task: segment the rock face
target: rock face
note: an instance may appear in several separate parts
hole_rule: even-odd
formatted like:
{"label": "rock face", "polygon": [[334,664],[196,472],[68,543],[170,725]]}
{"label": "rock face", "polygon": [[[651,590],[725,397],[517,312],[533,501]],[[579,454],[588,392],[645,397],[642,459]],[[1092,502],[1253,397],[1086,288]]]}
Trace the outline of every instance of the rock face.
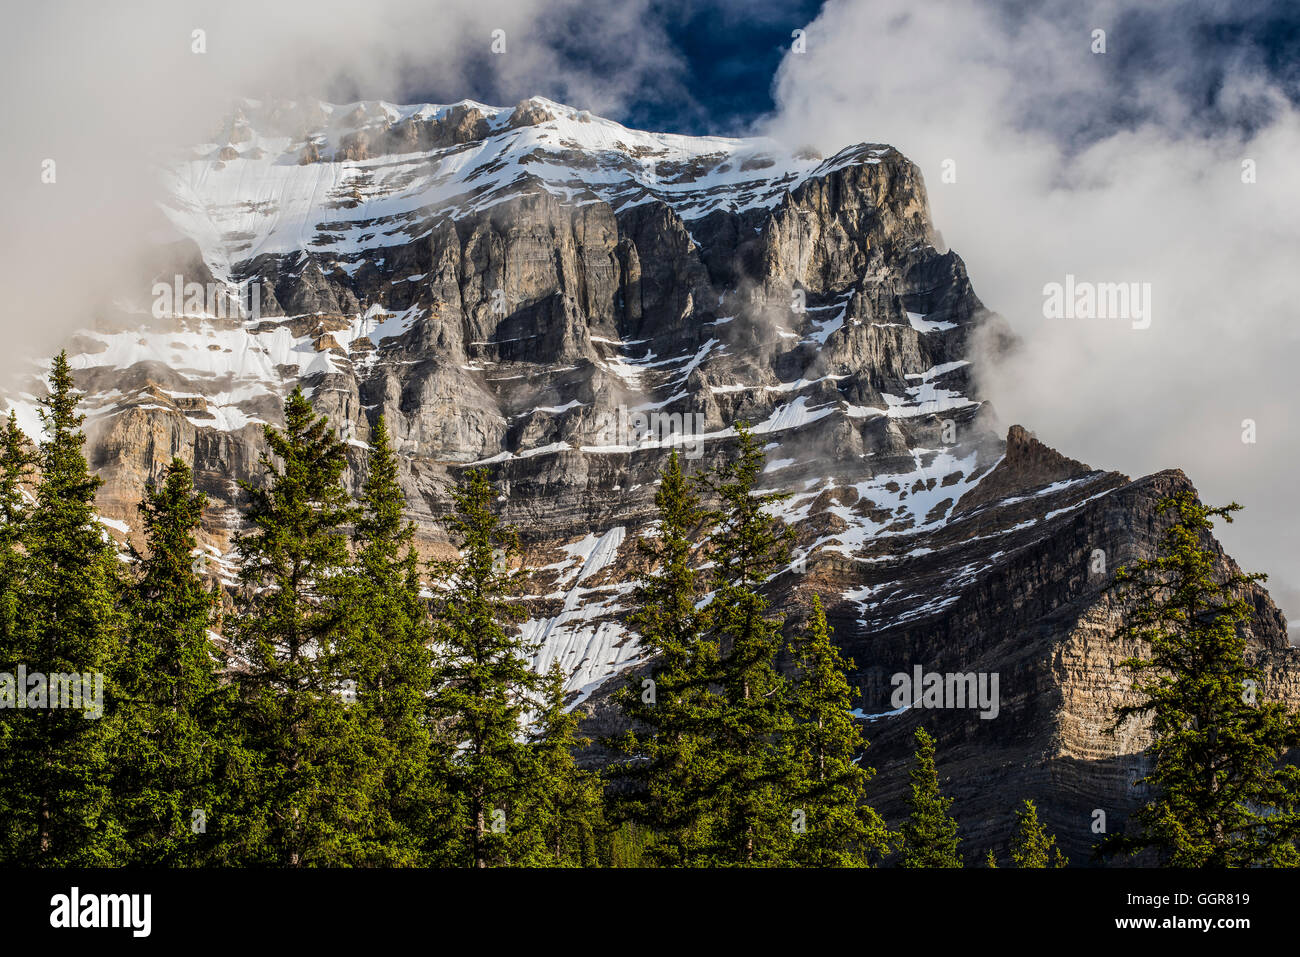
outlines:
{"label": "rock face", "polygon": [[[361,481],[366,437],[381,413],[395,437],[422,549],[442,552],[449,487],[467,466],[488,467],[507,493],[506,518],[520,527],[534,574],[524,631],[542,643],[537,667],[559,661],[593,732],[616,723],[606,700],[618,672],[644,665],[622,619],[638,560],[634,541],[652,519],[654,483],[670,447],[701,469],[729,454],[736,423],[744,421],[769,440],[766,483],[794,493],[780,508],[799,533],[796,555],[770,587],[777,606],[797,625],[815,591],[824,598],[838,641],[855,661],[881,810],[898,820],[915,724],[923,721],[939,740],[939,765],[973,853],[1004,842],[1019,799],[1034,798],[1067,851],[1082,861],[1098,807],[1116,827],[1137,800],[1129,783],[1147,739],[1141,725],[1108,731],[1111,713],[1131,692],[1116,663],[1133,651],[1112,638],[1117,618],[1094,567],[1149,555],[1160,531],[1155,502],[1189,483],[1178,471],[1137,479],[1094,470],[1047,447],[1018,425],[1004,435],[969,377],[972,335],[1010,336],[976,296],[956,253],[939,251],[919,170],[888,145],[854,145],[827,159],[761,141],[685,137],[638,132],[543,99],[511,107],[249,102],[191,158],[170,167],[165,211],[184,239],[162,250],[135,306],[107,316],[68,345],[89,412],[91,462],[107,480],[99,503],[105,516],[133,526],[139,492],[176,454],[190,461],[212,502],[203,541],[215,576],[227,577],[241,479],[254,478],[264,423],[278,424],[283,394],[300,382],[353,446],[349,481]],[[892,676],[921,670],[998,676],[997,717],[969,709],[894,708]],[[1259,616],[1249,642],[1275,693],[1300,702],[1300,674],[1279,613],[1261,589],[1252,590]],[[37,426],[30,394],[10,400],[31,433]]]}

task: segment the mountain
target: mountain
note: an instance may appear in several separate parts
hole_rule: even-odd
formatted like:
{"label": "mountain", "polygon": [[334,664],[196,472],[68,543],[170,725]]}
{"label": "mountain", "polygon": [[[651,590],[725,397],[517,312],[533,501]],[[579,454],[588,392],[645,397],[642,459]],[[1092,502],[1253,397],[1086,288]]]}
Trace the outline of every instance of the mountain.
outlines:
{"label": "mountain", "polygon": [[[855,661],[880,810],[898,820],[915,725],[922,720],[938,739],[939,770],[972,849],[1003,842],[1020,798],[1033,798],[1068,854],[1084,860],[1098,807],[1114,829],[1134,805],[1145,727],[1107,731],[1115,706],[1131,699],[1128,679],[1115,666],[1133,650],[1112,638],[1118,617],[1097,567],[1149,555],[1162,527],[1155,502],[1191,482],[1176,470],[1134,480],[1068,459],[1018,425],[1004,431],[980,390],[972,359],[1016,348],[1008,326],[977,299],[959,255],[941,248],[919,169],[889,145],[856,144],[828,158],[757,139],[700,138],[642,132],[536,97],[509,109],[474,103],[411,106],[247,101],[200,147],[165,164],[163,212],[174,231],[131,296],[72,339],[68,350],[87,404],[90,461],[105,479],[100,510],[120,536],[132,537],[139,492],[175,454],[193,462],[198,483],[213,500],[202,546],[212,576],[231,581],[239,480],[254,477],[263,423],[277,424],[284,394],[300,382],[352,445],[351,481],[360,482],[369,427],[383,413],[402,453],[402,479],[426,554],[444,554],[448,488],[467,466],[488,466],[504,491],[505,518],[521,527],[533,576],[524,630],[544,642],[537,667],[560,661],[592,733],[617,725],[607,699],[615,674],[645,665],[623,620],[638,560],[635,541],[654,521],[653,488],[668,448],[680,449],[692,470],[725,459],[742,420],[767,440],[766,483],[794,493],[780,508],[799,536],[792,563],[769,583],[774,602],[796,625],[820,593],[840,644]],[[932,672],[997,676],[997,709],[894,707],[893,675]],[[1282,615],[1259,587],[1250,650],[1269,678],[1265,692],[1300,702],[1300,672]],[[33,435],[35,385],[10,401]]]}

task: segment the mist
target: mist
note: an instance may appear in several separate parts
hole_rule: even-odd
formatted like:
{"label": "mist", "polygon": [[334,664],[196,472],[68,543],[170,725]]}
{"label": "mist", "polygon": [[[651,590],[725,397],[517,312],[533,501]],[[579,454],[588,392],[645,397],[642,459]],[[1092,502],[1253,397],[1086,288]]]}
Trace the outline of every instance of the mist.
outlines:
{"label": "mist", "polygon": [[[75,329],[88,327],[112,302],[146,299],[142,261],[153,243],[176,238],[157,209],[156,166],[216,137],[239,98],[454,102],[467,97],[507,107],[536,93],[599,113],[616,115],[654,79],[654,87],[673,96],[681,59],[646,15],[649,0],[591,8],[577,0],[457,0],[437,3],[391,0],[361,4],[331,0],[234,1],[216,5],[184,0],[145,0],[127,5],[56,0],[24,9],[21,22],[0,36],[6,142],[0,153],[6,203],[0,246],[0,281],[5,291],[2,324],[9,347],[0,358],[0,374],[30,372],[44,365]],[[504,52],[493,53],[494,31],[504,43]]]}

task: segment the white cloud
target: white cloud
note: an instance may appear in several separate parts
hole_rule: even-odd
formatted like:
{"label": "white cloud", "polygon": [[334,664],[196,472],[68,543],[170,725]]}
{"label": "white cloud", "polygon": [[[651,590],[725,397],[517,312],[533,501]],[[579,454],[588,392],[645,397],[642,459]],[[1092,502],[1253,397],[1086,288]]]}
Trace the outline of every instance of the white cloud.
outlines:
{"label": "white cloud", "polygon": [[[585,109],[615,113],[650,84],[672,91],[681,62],[647,12],[651,0],[591,6],[582,0],[275,0],[226,0],[218,5],[191,0],[138,0],[126,5],[90,0],[52,0],[12,12],[0,40],[0,101],[5,122],[0,168],[5,203],[0,245],[3,333],[11,345],[0,358],[0,369],[10,370],[60,347],[70,330],[86,326],[126,276],[139,282],[134,264],[161,221],[153,212],[157,194],[150,167],[168,151],[208,141],[239,97],[401,100],[417,92],[454,101],[469,96],[507,106],[538,93]],[[55,184],[42,183],[42,161],[55,160]],[[505,54],[490,52],[495,30],[505,31]],[[204,53],[194,53],[195,31],[202,30]]]}

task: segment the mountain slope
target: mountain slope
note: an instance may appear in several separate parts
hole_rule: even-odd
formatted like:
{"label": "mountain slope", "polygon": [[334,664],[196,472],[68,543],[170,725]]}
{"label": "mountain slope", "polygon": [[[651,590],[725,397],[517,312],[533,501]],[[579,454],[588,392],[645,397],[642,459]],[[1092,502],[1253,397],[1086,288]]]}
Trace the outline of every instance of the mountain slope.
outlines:
{"label": "mountain slope", "polygon": [[[1007,831],[1013,804],[1032,796],[1073,853],[1091,844],[1091,810],[1109,806],[1120,820],[1133,802],[1124,775],[1145,742],[1141,728],[1112,737],[1102,723],[1126,692],[1110,609],[1090,564],[1099,548],[1111,565],[1151,551],[1157,494],[1188,483],[1179,472],[1134,481],[1069,460],[1016,426],[1004,437],[970,373],[974,336],[998,350],[1012,344],[1004,324],[977,299],[958,255],[939,249],[919,170],[890,146],[856,145],[826,159],[761,141],[646,134],[536,97],[515,107],[245,102],[209,143],[167,165],[165,213],[180,237],[159,251],[164,264],[68,348],[90,411],[92,464],[106,477],[100,509],[130,530],[141,488],[177,453],[194,463],[198,483],[214,499],[204,542],[214,576],[229,578],[238,480],[253,476],[263,423],[277,423],[283,394],[300,382],[353,445],[351,481],[360,481],[369,426],[382,412],[402,454],[402,477],[424,551],[442,553],[449,486],[467,465],[488,466],[507,494],[506,519],[520,525],[534,575],[524,629],[544,642],[537,666],[559,661],[597,731],[615,721],[604,701],[613,675],[639,663],[636,641],[621,622],[638,559],[634,542],[653,519],[653,487],[667,448],[679,448],[694,469],[726,457],[738,421],[767,438],[767,483],[795,493],[781,508],[800,536],[793,562],[771,582],[774,601],[797,622],[814,591],[822,595],[838,639],[854,659],[885,811],[896,811],[912,727],[922,716],[940,740],[940,766],[979,847]],[[890,707],[890,675],[923,669],[998,674],[1002,704],[994,721],[967,710],[926,714]],[[1280,614],[1257,589],[1261,620],[1251,645],[1289,696],[1297,673]],[[12,398],[26,428],[35,431],[33,396]]]}

